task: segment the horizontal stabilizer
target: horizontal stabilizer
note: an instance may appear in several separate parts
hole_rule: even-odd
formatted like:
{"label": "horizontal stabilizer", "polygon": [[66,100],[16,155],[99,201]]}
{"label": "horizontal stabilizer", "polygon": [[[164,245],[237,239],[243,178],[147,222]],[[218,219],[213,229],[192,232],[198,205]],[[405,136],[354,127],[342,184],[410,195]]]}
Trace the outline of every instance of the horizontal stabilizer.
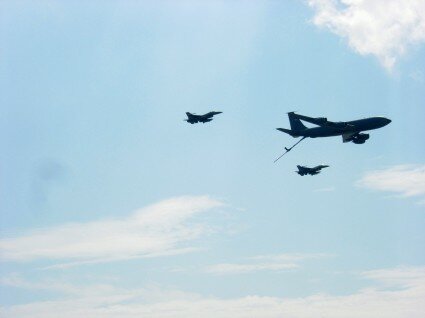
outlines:
{"label": "horizontal stabilizer", "polygon": [[298,137],[300,136],[296,134],[296,133],[289,129],[281,128],[275,128],[280,131],[288,134],[292,136],[293,137]]}

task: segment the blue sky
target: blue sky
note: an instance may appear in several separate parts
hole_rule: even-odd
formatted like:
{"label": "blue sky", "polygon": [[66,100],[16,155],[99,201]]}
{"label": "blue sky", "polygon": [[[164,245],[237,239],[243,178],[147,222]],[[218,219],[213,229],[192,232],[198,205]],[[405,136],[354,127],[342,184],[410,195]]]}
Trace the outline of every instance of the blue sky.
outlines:
{"label": "blue sky", "polygon": [[[0,307],[0,317],[187,317],[377,317],[422,317],[425,281],[424,224],[425,184],[424,111],[425,89],[425,4],[421,0],[361,1],[285,1],[126,1],[122,2],[4,1],[0,3],[0,182]],[[294,109],[303,114],[341,121],[379,115],[393,119],[390,125],[374,132],[364,145],[344,144],[339,137],[305,141],[274,165],[273,160],[296,140],[274,129],[290,126],[285,113]],[[200,113],[212,110],[224,111],[212,123],[192,125],[183,122],[185,111]],[[316,177],[300,177],[293,172],[297,164],[314,165],[324,163],[332,166]]]}

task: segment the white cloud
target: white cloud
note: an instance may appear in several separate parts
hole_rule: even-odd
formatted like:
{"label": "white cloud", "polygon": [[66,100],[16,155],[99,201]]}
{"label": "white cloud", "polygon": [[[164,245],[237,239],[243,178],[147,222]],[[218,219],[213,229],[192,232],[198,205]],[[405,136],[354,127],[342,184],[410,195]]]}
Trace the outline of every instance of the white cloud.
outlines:
{"label": "white cloud", "polygon": [[401,268],[390,269],[386,269],[374,270],[361,273],[362,276],[366,278],[375,280],[380,282],[386,285],[390,286],[413,287],[419,285],[425,287],[425,267],[399,267]]}
{"label": "white cloud", "polygon": [[247,264],[223,263],[209,266],[206,270],[206,272],[210,273],[223,275],[224,274],[240,274],[256,272],[261,271],[284,271],[298,268],[299,266],[294,263],[279,263],[263,263]]}
{"label": "white cloud", "polygon": [[398,193],[402,197],[415,197],[425,198],[425,165],[399,165],[385,169],[368,172],[357,182],[357,185],[363,187],[376,190]]}
{"label": "white cloud", "polygon": [[210,232],[212,228],[199,221],[194,220],[195,215],[206,212],[213,208],[222,206],[222,203],[205,196],[192,197],[186,196],[169,199],[136,211],[130,215],[122,218],[95,221],[83,223],[74,223],[32,231],[23,236],[12,238],[5,238],[0,240],[0,255],[2,260],[11,261],[26,261],[38,259],[72,260],[74,261],[63,266],[76,265],[83,263],[100,262],[141,257],[148,257],[188,252],[194,249],[184,244]]}
{"label": "white cloud", "polygon": [[328,28],[332,32],[348,40],[348,45],[361,55],[375,55],[384,67],[390,70],[394,65],[398,58],[404,54],[409,46],[425,42],[425,1],[421,0],[308,0],[309,5],[316,10],[313,22],[316,26]]}
{"label": "white cloud", "polygon": [[328,255],[322,254],[277,254],[275,255],[264,255],[256,256],[246,259],[245,262],[235,263],[224,263],[212,265],[206,268],[206,272],[219,275],[230,274],[243,274],[261,271],[285,271],[299,268],[299,262],[309,259],[323,257]]}
{"label": "white cloud", "polygon": [[124,289],[109,285],[75,286],[66,285],[61,291],[57,284],[46,282],[34,284],[15,279],[15,287],[35,289],[40,286],[64,293],[66,297],[61,300],[40,301],[24,304],[3,306],[0,310],[0,317],[29,318],[76,318],[80,317],[101,318],[130,318],[139,317],[162,318],[169,317],[178,318],[207,317],[222,318],[226,317],[239,318],[255,317],[270,318],[307,318],[316,317],[339,318],[374,318],[378,317],[393,318],[422,318],[425,311],[425,267],[413,268],[382,269],[361,273],[361,277],[376,281],[368,287],[351,294],[339,296],[324,294],[319,294],[296,298],[261,296],[255,295],[226,299],[211,297],[205,297],[176,290],[164,290],[157,288],[135,289]]}

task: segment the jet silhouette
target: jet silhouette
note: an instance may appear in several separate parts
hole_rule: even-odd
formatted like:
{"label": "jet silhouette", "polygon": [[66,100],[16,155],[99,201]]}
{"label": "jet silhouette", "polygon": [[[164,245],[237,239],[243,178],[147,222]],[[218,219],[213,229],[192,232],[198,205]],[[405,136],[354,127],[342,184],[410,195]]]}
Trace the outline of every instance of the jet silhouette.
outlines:
{"label": "jet silhouette", "polygon": [[328,165],[319,165],[315,167],[311,168],[303,166],[297,165],[298,171],[294,171],[297,173],[301,176],[307,175],[315,175],[320,173],[321,171],[321,169],[329,167]]}
{"label": "jet silhouette", "polygon": [[200,122],[204,123],[209,122],[213,120],[213,116],[221,113],[223,112],[220,112],[213,111],[203,115],[199,115],[193,114],[189,112],[186,112],[187,117],[189,117],[184,121],[186,121],[191,124],[197,123]]}

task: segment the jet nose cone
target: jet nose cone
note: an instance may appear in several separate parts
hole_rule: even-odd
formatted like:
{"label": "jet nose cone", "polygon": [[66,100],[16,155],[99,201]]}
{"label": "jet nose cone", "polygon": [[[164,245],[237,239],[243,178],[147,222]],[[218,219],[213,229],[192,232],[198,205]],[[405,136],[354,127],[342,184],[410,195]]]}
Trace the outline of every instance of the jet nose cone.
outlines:
{"label": "jet nose cone", "polygon": [[391,121],[391,120],[387,118],[383,117],[380,117],[379,120],[379,125],[382,127],[387,125],[392,122]]}

